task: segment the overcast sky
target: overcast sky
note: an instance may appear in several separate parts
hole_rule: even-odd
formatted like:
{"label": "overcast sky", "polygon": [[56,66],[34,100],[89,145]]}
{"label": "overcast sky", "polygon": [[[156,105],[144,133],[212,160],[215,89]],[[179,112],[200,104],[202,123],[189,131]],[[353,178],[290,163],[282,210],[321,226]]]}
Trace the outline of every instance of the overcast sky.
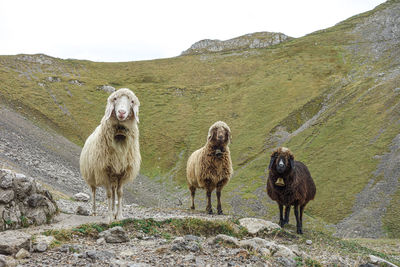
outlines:
{"label": "overcast sky", "polygon": [[293,37],[300,37],[317,30],[329,27],[349,17],[371,9],[386,1],[380,0],[246,0],[241,1],[229,0],[114,0],[110,1],[94,0],[0,0],[0,55],[9,55],[23,53],[43,53],[54,57],[82,59],[97,61],[133,61],[177,56],[194,43],[203,39],[216,39],[225,40],[249,33],[262,31],[281,32]]}

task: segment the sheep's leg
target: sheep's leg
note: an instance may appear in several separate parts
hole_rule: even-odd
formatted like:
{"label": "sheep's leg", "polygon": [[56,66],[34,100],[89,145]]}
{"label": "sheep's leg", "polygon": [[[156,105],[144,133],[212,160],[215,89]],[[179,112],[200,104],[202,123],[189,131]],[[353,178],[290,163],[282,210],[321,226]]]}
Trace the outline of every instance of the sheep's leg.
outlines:
{"label": "sheep's leg", "polygon": [[93,212],[92,215],[95,216],[96,216],[96,188],[95,186],[91,186],[92,194],[92,203],[93,201],[92,208]]}
{"label": "sheep's leg", "polygon": [[113,205],[112,202],[112,190],[113,192],[112,186],[107,186],[107,192],[108,208],[108,223],[111,223],[112,222],[114,217],[113,218],[112,205]]}
{"label": "sheep's leg", "polygon": [[195,207],[194,201],[196,188],[192,186],[189,188],[191,192],[191,196],[192,204],[191,209],[193,209],[194,211]]}
{"label": "sheep's leg", "polygon": [[297,233],[299,234],[303,234],[302,229],[302,224],[300,218],[298,209],[298,205],[296,205],[298,204],[294,205],[294,213],[296,218],[297,228]]}
{"label": "sheep's leg", "polygon": [[122,212],[122,203],[123,189],[121,184],[118,184],[117,193],[118,198],[118,202],[117,213],[115,217],[117,220],[121,220],[123,219]]}
{"label": "sheep's leg", "polygon": [[116,190],[116,186],[112,186],[112,211],[114,215],[116,214],[115,209],[115,200]]}
{"label": "sheep's leg", "polygon": [[219,215],[222,215],[223,214],[221,202],[221,193],[222,187],[217,187],[216,193],[217,199],[217,211]]}
{"label": "sheep's leg", "polygon": [[286,205],[288,206],[285,206],[285,211],[284,220],[284,224],[288,224],[289,223],[290,209],[290,205]]}
{"label": "sheep's leg", "polygon": [[301,205],[300,208],[300,224],[301,230],[302,232],[302,228],[303,214],[304,211],[305,205]]}
{"label": "sheep's leg", "polygon": [[283,211],[283,205],[279,204],[278,203],[279,207],[280,217],[279,225],[283,228],[284,224]]}
{"label": "sheep's leg", "polygon": [[206,192],[207,198],[207,203],[206,210],[208,213],[209,214],[213,214],[213,212],[211,202],[211,192],[212,194],[211,190],[207,189],[207,194]]}

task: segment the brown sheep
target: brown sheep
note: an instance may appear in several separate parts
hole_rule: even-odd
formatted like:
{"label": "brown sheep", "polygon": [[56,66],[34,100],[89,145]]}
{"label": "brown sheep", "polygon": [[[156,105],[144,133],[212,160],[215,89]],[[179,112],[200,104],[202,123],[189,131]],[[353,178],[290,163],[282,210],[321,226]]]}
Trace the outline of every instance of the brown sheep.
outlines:
{"label": "brown sheep", "polygon": [[[280,218],[279,224],[282,227],[289,222],[290,206],[294,205],[294,213],[296,218],[297,228],[297,233],[302,235],[302,220],[304,208],[309,201],[314,199],[316,192],[316,188],[313,180],[307,167],[301,162],[294,160],[294,155],[288,148],[280,147],[272,153],[268,169],[269,169],[269,174],[267,184],[267,192],[270,198],[279,204]],[[283,218],[283,206],[285,206],[285,215]],[[300,206],[300,215],[298,210]]]}
{"label": "brown sheep", "polygon": [[211,194],[214,189],[216,189],[217,202],[218,202],[217,207],[218,214],[223,214],[220,197],[222,188],[227,184],[231,177],[233,172],[230,151],[228,146],[231,141],[231,132],[229,127],[226,123],[219,121],[210,126],[209,130],[206,145],[192,153],[187,162],[187,181],[191,194],[192,204],[191,209],[195,209],[194,200],[196,188],[202,188],[206,189],[207,201],[206,211],[211,215],[213,212],[211,204]]}

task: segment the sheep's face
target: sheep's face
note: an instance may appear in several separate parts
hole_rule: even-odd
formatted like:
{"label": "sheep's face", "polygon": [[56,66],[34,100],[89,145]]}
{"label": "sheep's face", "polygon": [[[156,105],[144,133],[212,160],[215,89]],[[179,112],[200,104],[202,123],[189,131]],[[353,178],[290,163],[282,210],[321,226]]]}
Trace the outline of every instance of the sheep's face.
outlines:
{"label": "sheep's face", "polygon": [[271,156],[270,164],[269,165],[269,169],[275,169],[278,174],[283,174],[289,172],[294,169],[294,157],[292,153],[291,153],[289,149],[282,147],[280,149],[279,147],[276,151],[275,150]]}
{"label": "sheep's face", "polygon": [[118,98],[116,97],[113,99],[115,107],[113,113],[119,121],[125,121],[131,114],[131,102],[129,98],[125,95],[122,96]]}
{"label": "sheep's face", "polygon": [[212,142],[213,144],[218,145],[226,145],[230,140],[230,132],[227,128],[220,126],[221,127],[216,127],[212,128],[210,133],[209,134],[208,140]]}
{"label": "sheep's face", "polygon": [[122,88],[110,95],[107,101],[107,105],[105,113],[104,119],[107,120],[111,117],[116,118],[119,122],[123,122],[128,120],[134,118],[136,122],[139,122],[139,108],[140,104],[138,99],[132,91],[126,88]]}

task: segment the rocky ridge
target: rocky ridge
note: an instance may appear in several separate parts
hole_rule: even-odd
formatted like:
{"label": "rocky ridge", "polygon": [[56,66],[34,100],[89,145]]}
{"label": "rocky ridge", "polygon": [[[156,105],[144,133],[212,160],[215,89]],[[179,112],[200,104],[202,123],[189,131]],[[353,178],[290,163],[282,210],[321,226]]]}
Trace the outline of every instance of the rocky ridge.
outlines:
{"label": "rocky ridge", "polygon": [[224,41],[207,39],[199,41],[195,43],[188,49],[182,52],[181,55],[200,54],[215,52],[227,51],[236,50],[253,49],[260,48],[265,48],[269,46],[275,45],[291,39],[292,38],[282,33],[263,32],[259,32],[245,35]]}

